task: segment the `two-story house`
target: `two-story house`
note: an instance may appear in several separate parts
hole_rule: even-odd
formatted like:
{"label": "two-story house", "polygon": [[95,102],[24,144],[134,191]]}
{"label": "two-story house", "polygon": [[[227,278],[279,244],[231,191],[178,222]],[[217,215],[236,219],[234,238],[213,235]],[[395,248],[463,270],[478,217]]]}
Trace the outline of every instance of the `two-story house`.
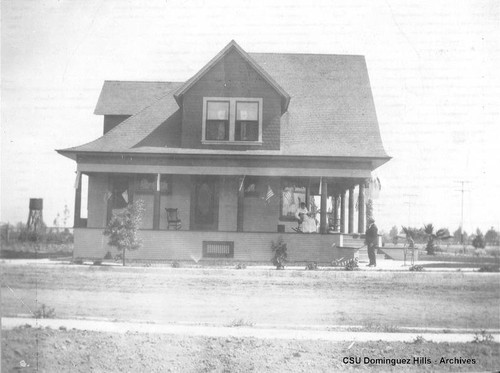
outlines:
{"label": "two-story house", "polygon": [[[365,229],[365,210],[364,189],[372,171],[389,160],[382,144],[364,56],[267,53],[246,53],[236,42],[232,41],[187,82],[153,82],[105,81],[94,113],[104,116],[104,135],[88,144],[57,151],[77,162],[75,210],[75,258],[102,258],[110,249],[103,231],[114,210],[122,208],[133,200],[142,199],[146,209],[141,232],[144,243],[142,248],[126,255],[132,259],[157,260],[185,260],[220,257],[249,261],[268,261],[272,256],[270,244],[281,235],[287,244],[290,260],[328,262],[340,257],[353,256],[353,250],[346,247],[345,238]],[[304,201],[309,210],[317,211],[318,233],[297,234],[296,209]],[[81,175],[88,176],[87,219],[81,219]]]}

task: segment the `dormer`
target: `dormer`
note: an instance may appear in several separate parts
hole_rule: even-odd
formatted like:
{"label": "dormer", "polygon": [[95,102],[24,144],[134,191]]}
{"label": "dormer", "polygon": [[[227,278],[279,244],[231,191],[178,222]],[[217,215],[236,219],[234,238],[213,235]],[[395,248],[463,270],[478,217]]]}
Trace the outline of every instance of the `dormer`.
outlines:
{"label": "dormer", "polygon": [[182,148],[247,149],[255,149],[276,150],[280,149],[280,129],[281,115],[287,111],[290,97],[269,74],[262,69],[236,42],[231,41],[220,53],[175,92],[174,96],[182,111]]}

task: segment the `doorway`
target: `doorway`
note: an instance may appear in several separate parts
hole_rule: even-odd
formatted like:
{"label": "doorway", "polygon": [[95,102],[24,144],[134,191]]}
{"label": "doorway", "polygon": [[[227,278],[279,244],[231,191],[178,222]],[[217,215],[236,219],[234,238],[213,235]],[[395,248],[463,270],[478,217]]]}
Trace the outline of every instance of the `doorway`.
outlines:
{"label": "doorway", "polygon": [[191,200],[191,219],[190,225],[192,230],[216,231],[218,228],[218,215],[219,201],[218,178],[215,176],[198,176],[193,178],[193,186]]}

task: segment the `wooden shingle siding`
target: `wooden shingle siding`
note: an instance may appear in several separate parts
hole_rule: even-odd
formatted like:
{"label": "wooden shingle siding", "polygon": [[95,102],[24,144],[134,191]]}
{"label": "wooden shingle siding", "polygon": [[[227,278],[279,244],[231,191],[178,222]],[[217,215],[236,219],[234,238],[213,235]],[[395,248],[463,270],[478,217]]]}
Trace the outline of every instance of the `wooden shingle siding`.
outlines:
{"label": "wooden shingle siding", "polygon": [[[268,262],[272,259],[271,242],[277,240],[281,236],[287,245],[289,262],[315,261],[321,263],[327,263],[340,258],[349,259],[355,256],[356,250],[338,248],[339,235],[300,234],[292,233],[286,234],[258,232],[252,233],[228,232],[186,231],[156,231],[148,230],[140,232],[140,236],[143,240],[143,247],[139,250],[127,252],[127,259],[154,260],[180,260],[198,262],[203,256],[203,241],[234,241],[234,261],[245,261]],[[107,237],[103,236],[101,229],[75,228],[75,239],[74,258],[103,258],[109,249],[112,255],[117,255],[117,249],[107,247]]]}
{"label": "wooden shingle siding", "polygon": [[[233,51],[226,55],[224,59],[220,61],[185,93],[183,100],[182,137],[181,147],[188,148],[223,149],[241,150],[248,149],[279,150],[280,142],[281,97],[237,52]],[[246,97],[263,98],[263,144],[258,146],[226,145],[201,145],[203,97]]]}

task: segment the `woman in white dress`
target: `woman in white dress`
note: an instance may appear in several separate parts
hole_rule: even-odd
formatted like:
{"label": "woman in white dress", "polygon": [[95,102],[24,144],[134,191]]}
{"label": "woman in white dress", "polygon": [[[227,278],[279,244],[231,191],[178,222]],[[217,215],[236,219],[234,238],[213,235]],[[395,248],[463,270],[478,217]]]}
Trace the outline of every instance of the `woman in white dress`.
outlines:
{"label": "woman in white dress", "polygon": [[296,217],[299,221],[299,228],[301,232],[306,233],[315,233],[316,231],[316,222],[314,218],[310,216],[309,217],[309,212],[304,202],[302,202],[301,204],[300,202],[300,207],[296,210],[295,215]]}

